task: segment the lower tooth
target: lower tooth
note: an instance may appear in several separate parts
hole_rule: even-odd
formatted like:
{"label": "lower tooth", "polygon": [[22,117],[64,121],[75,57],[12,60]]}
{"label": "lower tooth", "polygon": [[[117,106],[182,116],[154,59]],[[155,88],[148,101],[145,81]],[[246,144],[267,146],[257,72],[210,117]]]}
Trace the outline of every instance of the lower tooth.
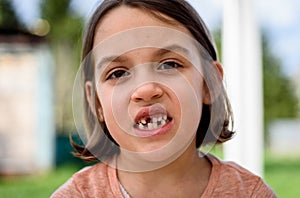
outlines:
{"label": "lower tooth", "polygon": [[139,129],[144,129],[144,127],[142,123],[141,123],[137,126],[139,126]]}
{"label": "lower tooth", "polygon": [[147,126],[147,127],[149,130],[153,129],[153,124],[152,123],[148,123]]}
{"label": "lower tooth", "polygon": [[149,129],[147,130],[151,130],[156,129],[165,125],[166,123],[166,121],[165,120],[161,120],[161,121],[150,123],[148,123],[145,125],[141,123],[138,124],[138,128],[142,130]]}

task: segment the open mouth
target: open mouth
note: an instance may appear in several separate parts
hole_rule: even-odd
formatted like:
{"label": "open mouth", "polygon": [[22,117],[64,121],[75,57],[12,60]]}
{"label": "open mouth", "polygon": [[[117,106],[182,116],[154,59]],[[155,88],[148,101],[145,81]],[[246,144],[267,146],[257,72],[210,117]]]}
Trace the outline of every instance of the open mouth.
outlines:
{"label": "open mouth", "polygon": [[164,114],[156,114],[158,115],[153,115],[149,117],[146,117],[142,118],[136,123],[135,128],[137,128],[141,130],[155,130],[161,128],[166,125],[166,124],[172,120],[173,119]]}
{"label": "open mouth", "polygon": [[163,127],[169,123],[172,119],[168,114],[164,107],[163,107],[160,105],[153,105],[155,106],[148,107],[141,110],[137,115],[135,119],[135,123],[134,128],[138,129],[139,130],[149,131],[159,129]]}

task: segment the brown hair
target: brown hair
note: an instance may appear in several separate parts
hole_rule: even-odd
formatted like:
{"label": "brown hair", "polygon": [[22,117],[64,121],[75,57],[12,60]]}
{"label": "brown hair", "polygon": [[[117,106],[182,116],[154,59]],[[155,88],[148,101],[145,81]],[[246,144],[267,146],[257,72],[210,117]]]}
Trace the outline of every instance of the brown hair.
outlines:
{"label": "brown hair", "polygon": [[[215,62],[217,59],[217,54],[215,49],[208,29],[198,14],[190,4],[183,0],[104,0],[95,11],[87,25],[83,42],[82,61],[84,61],[83,70],[83,83],[89,81],[93,82],[93,86],[95,86],[94,77],[94,69],[88,58],[88,54],[92,51],[96,27],[103,16],[113,9],[124,5],[144,9],[160,19],[165,20],[159,13],[169,16],[180,23],[188,29],[194,37],[203,47]],[[120,151],[113,144],[118,145],[111,136],[104,122],[100,122],[98,118],[94,114],[90,106],[87,101],[87,96],[84,92],[84,103],[86,126],[88,141],[85,146],[80,146],[71,140],[71,142],[76,151],[75,156],[79,157],[86,161],[92,161],[101,160],[99,158],[112,156]],[[217,116],[218,120],[213,123],[221,124],[222,132],[215,132],[214,130],[215,126],[211,126],[211,105],[207,105],[203,104],[202,116],[198,128],[196,136],[196,146],[197,148],[204,144],[218,142],[216,143],[221,143],[231,139],[234,133],[228,129],[230,124],[233,128],[233,118],[230,104],[225,91],[216,100],[221,100],[220,113],[221,116]],[[92,94],[95,101],[95,107],[100,105],[95,89]],[[102,128],[104,133],[99,132],[99,128],[97,126]]]}

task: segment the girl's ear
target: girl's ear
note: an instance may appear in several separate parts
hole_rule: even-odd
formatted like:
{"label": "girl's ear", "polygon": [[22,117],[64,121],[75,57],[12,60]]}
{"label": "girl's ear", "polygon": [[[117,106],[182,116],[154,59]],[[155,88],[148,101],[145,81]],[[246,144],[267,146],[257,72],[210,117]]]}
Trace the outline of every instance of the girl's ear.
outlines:
{"label": "girl's ear", "polygon": [[104,122],[104,118],[102,108],[99,100],[97,95],[94,93],[97,93],[93,90],[93,86],[91,81],[87,81],[85,84],[85,92],[87,100],[87,101],[92,112],[98,118],[100,122]]}
{"label": "girl's ear", "polygon": [[218,70],[221,75],[223,81],[224,74],[224,71],[222,66],[220,62],[218,61],[214,61],[214,63],[216,66]]}
{"label": "girl's ear", "polygon": [[211,99],[209,90],[207,85],[204,81],[203,88],[203,92],[202,90],[203,98],[203,103],[207,105],[210,105],[211,103]]}
{"label": "girl's ear", "polygon": [[[213,64],[217,67],[211,71],[216,72],[218,73],[213,75],[216,76],[216,80],[220,82],[216,82],[216,85],[214,90],[209,90],[208,86],[207,86],[206,82],[204,82],[203,89],[203,103],[207,105],[209,105],[213,103],[213,102],[217,97],[220,94],[221,90],[220,91],[222,83],[224,74],[223,68],[220,62],[216,61],[213,62]],[[211,96],[210,91],[213,91],[213,96]]]}

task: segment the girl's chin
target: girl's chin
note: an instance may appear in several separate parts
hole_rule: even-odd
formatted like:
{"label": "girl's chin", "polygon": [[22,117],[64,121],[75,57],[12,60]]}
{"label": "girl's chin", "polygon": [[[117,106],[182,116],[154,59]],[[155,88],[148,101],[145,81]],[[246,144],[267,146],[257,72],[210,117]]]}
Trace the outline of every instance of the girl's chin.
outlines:
{"label": "girl's chin", "polygon": [[139,162],[149,162],[162,163],[175,160],[181,154],[186,150],[186,147],[188,143],[184,143],[184,139],[181,143],[178,143],[178,141],[174,141],[172,138],[168,139],[166,139],[154,142],[149,142],[136,145],[134,149],[125,149],[121,150],[121,156],[125,156],[125,158],[129,158],[133,159],[130,161]]}
{"label": "girl's chin", "polygon": [[148,137],[146,138],[143,137],[143,140],[135,140],[139,142],[131,143],[132,144],[121,148],[121,152],[125,154],[129,154],[134,156],[138,156],[151,155],[156,153],[160,153],[160,151],[165,149],[170,143],[172,141],[172,137],[158,138],[160,139],[153,140],[153,137],[151,138]]}
{"label": "girl's chin", "polygon": [[166,146],[167,142],[166,144],[157,144],[145,145],[142,149],[138,149],[138,151],[132,152],[125,151],[121,151],[121,156],[132,159],[130,161],[134,162],[135,166],[140,163],[142,164],[150,162],[159,163],[167,163],[171,160],[172,161],[178,157],[177,154],[180,152],[174,148],[172,149],[171,149]]}

